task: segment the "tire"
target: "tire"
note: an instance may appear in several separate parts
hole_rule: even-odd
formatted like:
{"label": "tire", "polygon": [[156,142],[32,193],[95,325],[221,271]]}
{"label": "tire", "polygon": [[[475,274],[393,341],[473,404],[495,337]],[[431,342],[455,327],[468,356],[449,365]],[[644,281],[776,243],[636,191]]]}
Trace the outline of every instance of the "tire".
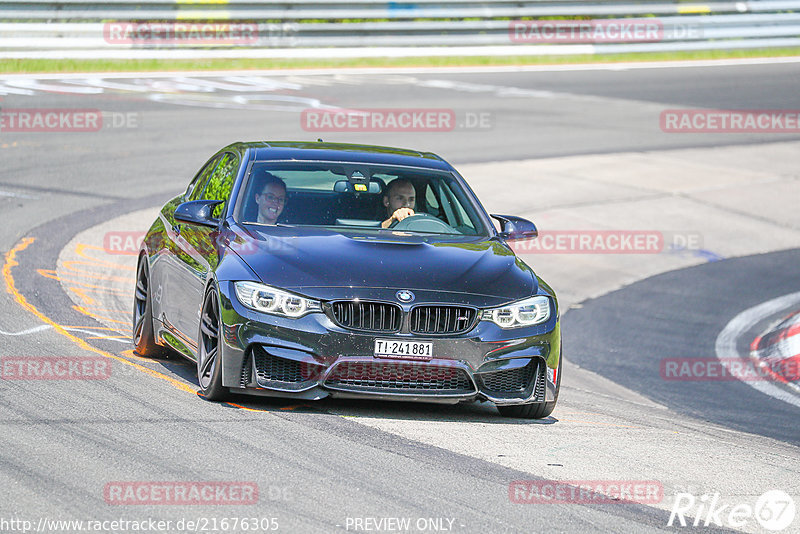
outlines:
{"label": "tire", "polygon": [[553,411],[557,402],[560,389],[562,362],[560,355],[557,369],[556,388],[555,396],[553,401],[532,403],[519,405],[497,406],[500,415],[504,417],[528,419],[541,419],[549,416]]}
{"label": "tire", "polygon": [[159,357],[166,357],[168,353],[167,349],[156,342],[154,332],[152,310],[152,298],[150,289],[149,266],[146,254],[140,256],[137,271],[136,286],[134,296],[132,337],[135,351],[138,355],[152,358]]}
{"label": "tire", "polygon": [[220,327],[219,299],[216,289],[213,285],[206,292],[203,303],[198,338],[197,371],[198,382],[202,394],[207,400],[216,401],[225,400],[229,395],[227,389],[222,386],[222,369],[220,353],[221,348],[219,335]]}

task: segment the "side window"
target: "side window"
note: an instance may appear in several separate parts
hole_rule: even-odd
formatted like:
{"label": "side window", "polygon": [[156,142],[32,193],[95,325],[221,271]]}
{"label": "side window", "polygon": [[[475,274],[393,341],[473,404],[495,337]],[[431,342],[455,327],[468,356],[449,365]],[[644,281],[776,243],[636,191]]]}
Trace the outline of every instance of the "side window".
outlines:
{"label": "side window", "polygon": [[427,206],[437,211],[440,211],[440,207],[439,202],[434,192],[432,183],[426,186],[426,193],[425,198]]}
{"label": "side window", "polygon": [[219,159],[218,156],[211,159],[196,176],[187,189],[185,196],[186,200],[196,200],[200,199],[200,195],[203,191],[210,176],[212,171],[214,170]]}
{"label": "side window", "polygon": [[456,206],[458,214],[460,218],[460,222],[459,229],[464,233],[464,231],[467,227],[471,232],[468,233],[476,233],[472,222],[470,218],[467,214],[463,206],[460,202],[456,202]]}
{"label": "side window", "polygon": [[462,203],[467,200],[461,195],[457,196],[450,186],[443,181],[440,186],[440,193],[442,197],[442,203],[450,225],[456,228],[463,233],[475,234],[476,230]]}
{"label": "side window", "polygon": [[239,160],[237,156],[231,153],[225,153],[221,157],[217,166],[211,174],[200,198],[204,200],[221,200],[225,201],[215,207],[212,213],[213,217],[217,218],[221,217],[224,212],[231,193],[233,184],[239,165]]}

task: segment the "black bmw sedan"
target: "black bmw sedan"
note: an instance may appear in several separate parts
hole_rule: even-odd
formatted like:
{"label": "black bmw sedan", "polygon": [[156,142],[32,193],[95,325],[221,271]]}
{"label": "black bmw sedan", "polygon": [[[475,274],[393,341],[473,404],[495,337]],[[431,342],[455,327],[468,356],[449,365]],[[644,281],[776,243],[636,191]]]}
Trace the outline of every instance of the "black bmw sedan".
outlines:
{"label": "black bmw sedan", "polygon": [[200,391],[209,400],[220,400],[237,393],[313,400],[331,397],[452,403],[490,400],[505,417],[544,418],[553,411],[558,397],[561,374],[561,344],[558,307],[555,292],[511,250],[508,241],[536,238],[537,230],[530,221],[507,215],[495,215],[499,230],[454,167],[432,153],[384,147],[325,143],[281,142],[235,143],[219,151],[197,173],[185,191],[165,204],[146,235],[139,255],[133,317],[134,342],[138,355],[157,356],[171,349],[196,362]]}

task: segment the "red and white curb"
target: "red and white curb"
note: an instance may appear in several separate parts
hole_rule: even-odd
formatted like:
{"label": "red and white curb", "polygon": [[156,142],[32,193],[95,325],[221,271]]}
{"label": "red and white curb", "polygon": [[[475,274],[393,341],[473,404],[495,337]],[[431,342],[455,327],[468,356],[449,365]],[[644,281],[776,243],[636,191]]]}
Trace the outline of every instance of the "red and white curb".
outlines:
{"label": "red and white curb", "polygon": [[768,368],[775,379],[799,391],[797,370],[800,365],[800,311],[796,311],[786,317],[778,324],[754,339],[750,347],[750,355],[754,362]]}
{"label": "red and white curb", "polygon": [[[715,344],[716,357],[724,363],[731,359],[742,358],[737,349],[737,342],[753,325],[775,314],[787,309],[797,309],[800,305],[800,291],[773,299],[743,311],[734,317],[718,335]],[[742,382],[755,389],[778,400],[800,407],[800,386],[796,383],[786,381],[779,386],[775,381],[751,381],[743,380]],[[765,349],[768,345],[764,345],[757,350]],[[780,347],[789,347],[788,342]],[[763,369],[767,364],[759,364]],[[763,340],[768,334],[759,337]],[[780,341],[771,345],[779,345]],[[790,317],[798,318],[797,314]],[[792,329],[786,329],[786,334]],[[770,336],[769,339],[777,339]]]}

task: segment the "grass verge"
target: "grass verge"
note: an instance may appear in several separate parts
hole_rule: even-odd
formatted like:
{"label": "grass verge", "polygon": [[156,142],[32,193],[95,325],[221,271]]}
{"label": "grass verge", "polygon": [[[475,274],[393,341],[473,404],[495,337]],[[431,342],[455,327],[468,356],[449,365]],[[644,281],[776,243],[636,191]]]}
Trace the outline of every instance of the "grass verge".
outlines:
{"label": "grass verge", "polygon": [[148,59],[141,60],[77,59],[54,60],[50,59],[5,59],[0,62],[0,73],[58,73],[83,72],[168,71],[239,70],[321,68],[396,67],[507,66],[633,62],[743,58],[762,58],[800,56],[800,47],[787,48],[734,50],[710,50],[663,53],[635,53],[600,55],[550,56],[506,56],[374,58],[320,59],[212,59],[204,60]]}

